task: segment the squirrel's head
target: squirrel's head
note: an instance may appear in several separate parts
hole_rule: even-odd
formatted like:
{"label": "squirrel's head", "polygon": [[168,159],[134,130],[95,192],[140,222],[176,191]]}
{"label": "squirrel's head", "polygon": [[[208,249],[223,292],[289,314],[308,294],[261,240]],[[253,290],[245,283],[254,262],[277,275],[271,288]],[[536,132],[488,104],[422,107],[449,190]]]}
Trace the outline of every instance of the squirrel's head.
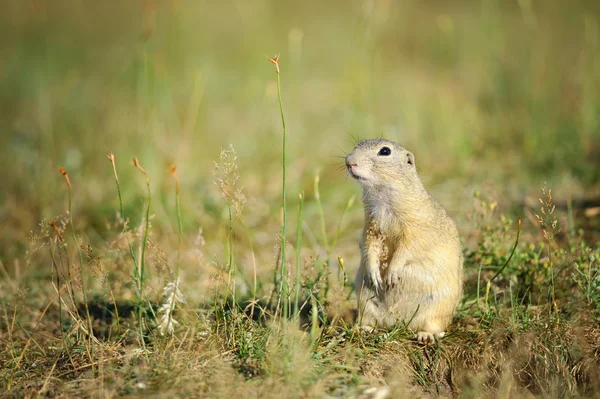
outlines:
{"label": "squirrel's head", "polygon": [[415,177],[419,179],[416,171],[415,160],[413,154],[398,144],[387,140],[379,139],[361,140],[349,155],[345,158],[345,162],[349,175],[359,182],[364,188],[376,188],[379,186],[386,186],[411,182]]}

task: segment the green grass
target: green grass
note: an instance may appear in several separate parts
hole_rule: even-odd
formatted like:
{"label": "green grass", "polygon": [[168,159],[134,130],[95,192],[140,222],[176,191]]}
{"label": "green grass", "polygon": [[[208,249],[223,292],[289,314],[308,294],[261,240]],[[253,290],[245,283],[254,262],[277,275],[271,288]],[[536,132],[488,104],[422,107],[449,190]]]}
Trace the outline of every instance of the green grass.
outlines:
{"label": "green grass", "polygon": [[[0,168],[3,172],[0,212],[0,397],[46,396],[315,397],[423,396],[588,397],[600,393],[600,225],[597,213],[600,176],[600,11],[597,2],[451,1],[256,2],[222,6],[179,1],[121,5],[24,3],[12,0],[0,17]],[[382,136],[402,143],[414,153],[425,185],[456,219],[465,247],[465,294],[447,336],[435,347],[417,345],[405,325],[370,335],[354,327],[352,281],[359,262],[358,240],[363,218],[358,185],[346,178],[342,158],[359,138]],[[281,52],[277,80],[264,55]],[[130,163],[135,156],[144,167],[145,181]],[[68,171],[68,190],[58,168]],[[285,96],[285,123],[280,90]]]}

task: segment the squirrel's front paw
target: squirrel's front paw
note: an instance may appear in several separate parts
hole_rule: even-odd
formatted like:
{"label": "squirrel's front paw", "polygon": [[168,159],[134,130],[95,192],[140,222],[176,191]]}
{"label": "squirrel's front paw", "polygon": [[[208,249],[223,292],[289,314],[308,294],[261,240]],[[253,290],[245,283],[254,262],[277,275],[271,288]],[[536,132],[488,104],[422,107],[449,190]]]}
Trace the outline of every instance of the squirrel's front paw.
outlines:
{"label": "squirrel's front paw", "polygon": [[427,345],[432,345],[436,343],[436,339],[441,339],[445,334],[444,332],[433,334],[435,333],[425,332],[422,331],[415,334],[414,337],[419,343]]}
{"label": "squirrel's front paw", "polygon": [[399,283],[400,279],[400,268],[396,267],[391,267],[387,270],[386,279],[386,286],[389,288],[393,288]]}
{"label": "squirrel's front paw", "polygon": [[371,286],[374,291],[378,294],[383,286],[383,283],[382,278],[380,272],[378,268],[375,269],[372,270],[371,269],[367,275],[369,285]]}

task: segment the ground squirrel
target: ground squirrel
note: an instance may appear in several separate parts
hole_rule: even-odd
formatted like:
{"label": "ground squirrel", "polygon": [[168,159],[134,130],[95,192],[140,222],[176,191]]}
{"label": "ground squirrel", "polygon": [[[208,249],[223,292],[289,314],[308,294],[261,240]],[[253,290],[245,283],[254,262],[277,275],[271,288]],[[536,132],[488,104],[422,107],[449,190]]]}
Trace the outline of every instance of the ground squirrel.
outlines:
{"label": "ground squirrel", "polygon": [[461,245],[455,223],[443,207],[427,193],[417,172],[413,154],[394,142],[379,140],[361,140],[345,160],[348,173],[362,185],[365,216],[365,225],[360,243],[361,263],[357,274],[355,287],[358,297],[358,323],[368,330],[377,327],[389,328],[403,319],[415,331],[417,340],[424,343],[432,343],[443,335],[452,318],[462,294],[463,260]]}

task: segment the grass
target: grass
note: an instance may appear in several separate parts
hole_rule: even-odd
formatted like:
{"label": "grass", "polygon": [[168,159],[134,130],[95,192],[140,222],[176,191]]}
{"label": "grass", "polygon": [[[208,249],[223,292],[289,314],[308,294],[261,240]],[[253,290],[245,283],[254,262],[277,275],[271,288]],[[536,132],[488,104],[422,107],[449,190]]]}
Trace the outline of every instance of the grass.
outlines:
{"label": "grass", "polygon": [[[0,167],[4,172],[0,203],[0,387],[1,397],[58,396],[339,397],[595,397],[600,391],[600,227],[598,220],[600,111],[600,9],[592,0],[550,4],[488,0],[443,2],[267,2],[223,6],[174,2],[119,5],[118,11],[100,4],[82,8],[73,3],[25,5],[13,0],[0,17],[2,64],[0,68]],[[355,328],[352,282],[359,261],[358,240],[362,223],[358,186],[346,178],[340,156],[351,150],[357,138],[381,136],[398,141],[413,151],[425,185],[456,219],[465,248],[465,294],[447,335],[437,346],[419,346],[405,325],[371,334]],[[276,78],[263,56],[281,50]],[[285,120],[281,98],[282,82],[286,97]]]}
{"label": "grass", "polygon": [[286,160],[287,156],[286,140],[287,136],[285,119],[281,94],[281,83],[279,63],[279,54],[268,60],[275,65],[277,76],[277,93],[282,125],[282,201],[282,207],[281,252],[281,261],[279,283],[278,303],[277,310],[282,300],[283,302],[283,317],[288,319],[289,313],[289,286],[287,280],[287,259],[286,255],[287,237],[287,209],[286,180],[287,172],[286,168],[287,164]]}

